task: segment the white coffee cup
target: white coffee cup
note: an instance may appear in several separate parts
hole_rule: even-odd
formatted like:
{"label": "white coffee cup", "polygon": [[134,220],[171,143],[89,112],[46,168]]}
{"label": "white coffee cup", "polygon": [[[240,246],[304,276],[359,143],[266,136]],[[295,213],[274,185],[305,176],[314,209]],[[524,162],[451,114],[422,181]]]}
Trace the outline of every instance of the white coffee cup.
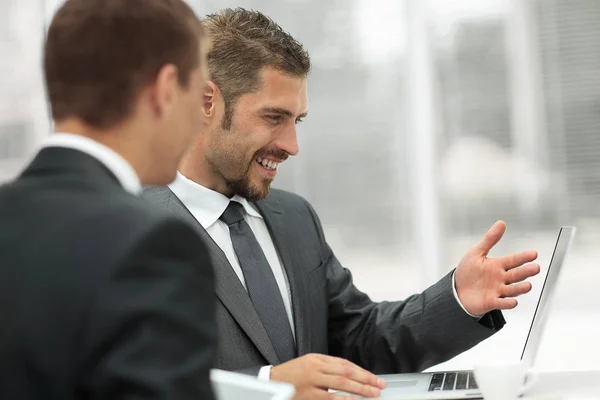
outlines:
{"label": "white coffee cup", "polygon": [[485,364],[479,365],[474,368],[475,379],[482,394],[485,400],[514,400],[523,394],[532,387],[537,378],[536,373],[532,370],[525,367],[520,361],[516,363],[490,364]]}

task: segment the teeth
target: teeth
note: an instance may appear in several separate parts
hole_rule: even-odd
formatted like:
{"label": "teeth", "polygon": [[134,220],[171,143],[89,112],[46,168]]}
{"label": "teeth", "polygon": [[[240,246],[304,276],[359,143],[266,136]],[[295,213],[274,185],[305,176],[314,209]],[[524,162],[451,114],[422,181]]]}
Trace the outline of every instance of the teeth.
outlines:
{"label": "teeth", "polygon": [[276,162],[270,160],[264,159],[260,157],[257,157],[257,162],[267,169],[274,170],[276,170],[279,164]]}

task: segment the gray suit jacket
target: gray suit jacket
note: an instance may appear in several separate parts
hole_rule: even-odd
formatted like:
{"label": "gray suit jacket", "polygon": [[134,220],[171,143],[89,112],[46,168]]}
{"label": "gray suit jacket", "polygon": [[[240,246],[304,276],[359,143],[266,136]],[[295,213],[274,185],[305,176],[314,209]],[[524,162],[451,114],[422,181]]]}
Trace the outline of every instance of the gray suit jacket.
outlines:
{"label": "gray suit jacket", "polygon": [[[289,192],[273,189],[267,199],[254,203],[264,218],[289,280],[296,333],[298,355],[321,353],[345,358],[375,373],[416,372],[447,360],[479,343],[501,328],[505,322],[499,310],[489,313],[478,321],[465,313],[453,295],[451,273],[423,292],[399,302],[374,302],[354,286],[351,273],[341,265],[326,242],[320,222],[314,210],[306,200]],[[209,247],[215,269],[217,303],[218,347],[215,368],[257,373],[261,366],[280,364],[274,349],[246,291],[223,253],[183,204],[168,188],[146,188],[143,195],[148,200],[171,211],[193,224]]]}

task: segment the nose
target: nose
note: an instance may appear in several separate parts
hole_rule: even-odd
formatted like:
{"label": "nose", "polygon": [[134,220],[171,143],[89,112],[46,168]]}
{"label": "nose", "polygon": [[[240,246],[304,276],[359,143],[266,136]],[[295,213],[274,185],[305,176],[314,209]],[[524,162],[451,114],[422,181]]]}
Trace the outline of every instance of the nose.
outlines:
{"label": "nose", "polygon": [[275,143],[278,148],[288,153],[289,155],[294,156],[299,153],[299,147],[297,137],[297,130],[295,125],[285,130]]}

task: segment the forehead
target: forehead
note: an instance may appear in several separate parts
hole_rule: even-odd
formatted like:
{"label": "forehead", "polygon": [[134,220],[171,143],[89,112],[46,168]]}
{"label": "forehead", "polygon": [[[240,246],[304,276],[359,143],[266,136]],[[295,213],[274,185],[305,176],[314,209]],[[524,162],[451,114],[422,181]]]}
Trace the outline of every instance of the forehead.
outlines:
{"label": "forehead", "polygon": [[307,78],[296,77],[286,74],[274,69],[269,68],[261,71],[261,85],[258,91],[246,94],[239,99],[253,108],[277,107],[284,108],[297,115],[300,115],[307,112],[308,105],[307,86]]}

